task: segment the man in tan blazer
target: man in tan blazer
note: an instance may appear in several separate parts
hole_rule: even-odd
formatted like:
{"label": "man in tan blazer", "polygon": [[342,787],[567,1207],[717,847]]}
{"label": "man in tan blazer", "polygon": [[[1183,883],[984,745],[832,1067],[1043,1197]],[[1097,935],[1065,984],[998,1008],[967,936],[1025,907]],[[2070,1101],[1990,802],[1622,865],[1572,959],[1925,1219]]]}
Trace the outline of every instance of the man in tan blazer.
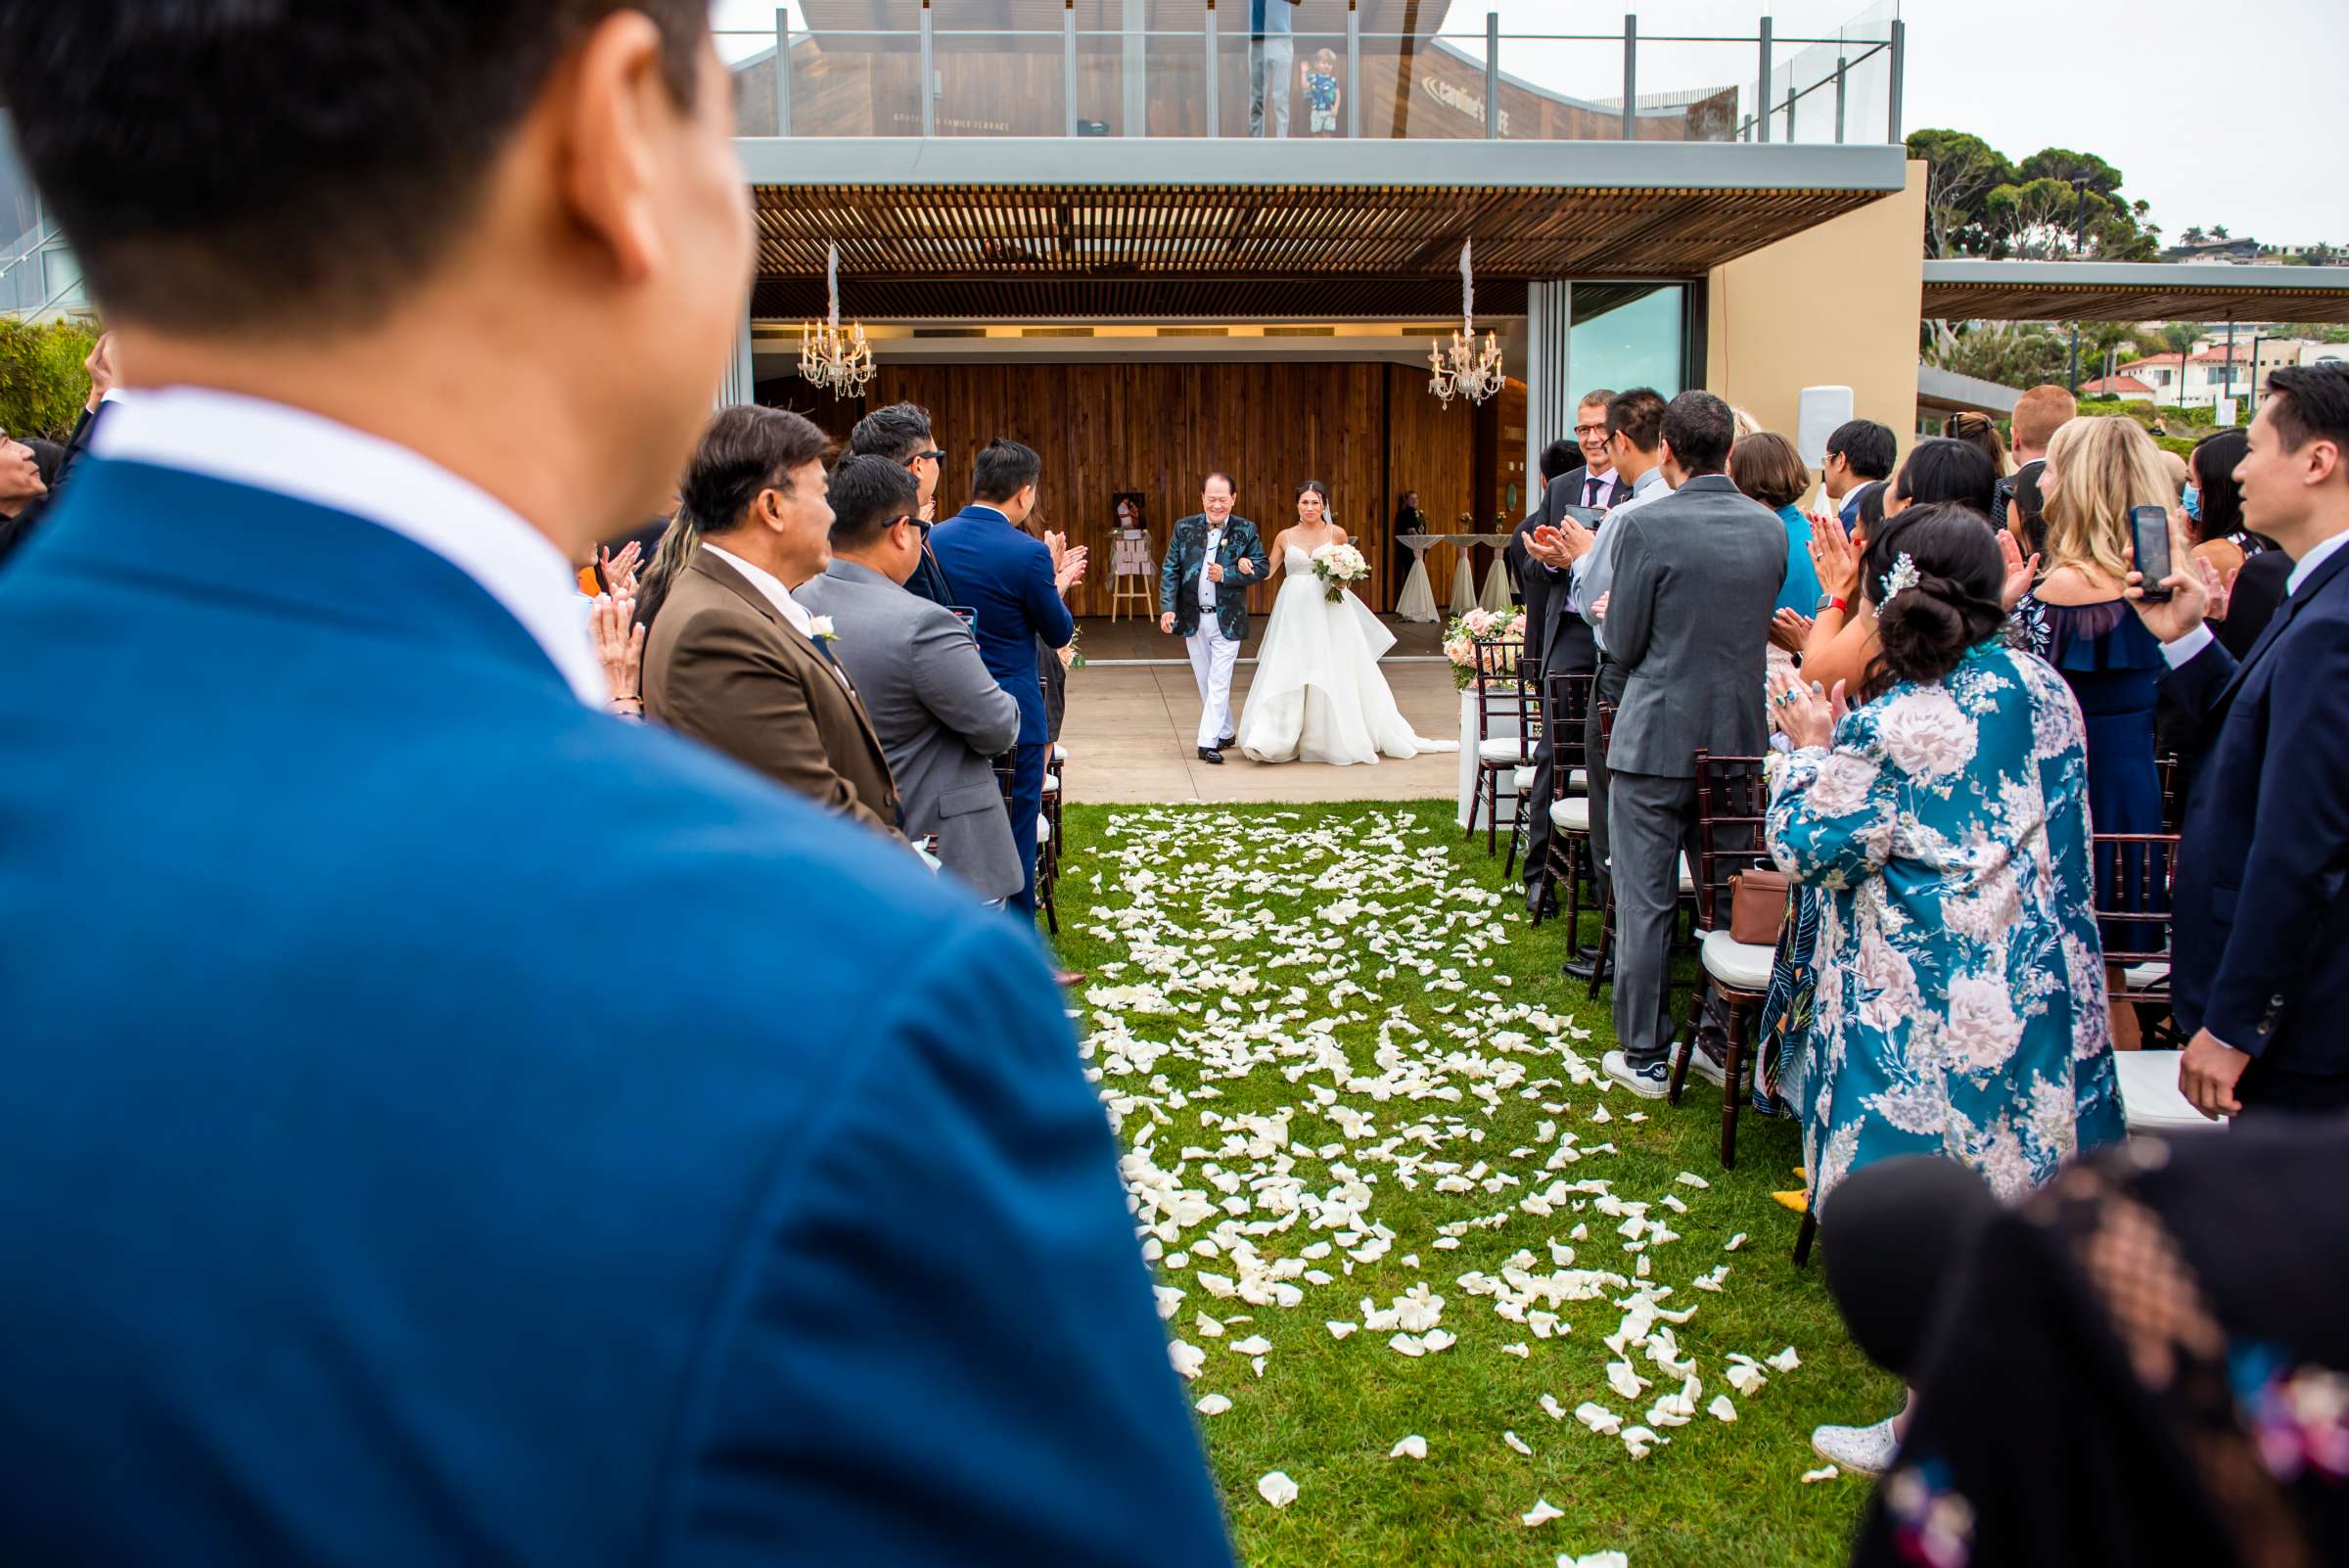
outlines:
{"label": "man in tan blazer", "polygon": [[830,442],[813,423],[786,411],[742,404],[719,412],[703,438],[682,485],[683,510],[701,533],[701,544],[667,592],[647,638],[643,691],[648,716],[733,757],[801,794],[894,837],[899,835],[899,802],[885,754],[852,682],[825,645],[832,629],[793,600],[789,587],[820,576],[829,562],[828,532],[832,520],[822,460]]}

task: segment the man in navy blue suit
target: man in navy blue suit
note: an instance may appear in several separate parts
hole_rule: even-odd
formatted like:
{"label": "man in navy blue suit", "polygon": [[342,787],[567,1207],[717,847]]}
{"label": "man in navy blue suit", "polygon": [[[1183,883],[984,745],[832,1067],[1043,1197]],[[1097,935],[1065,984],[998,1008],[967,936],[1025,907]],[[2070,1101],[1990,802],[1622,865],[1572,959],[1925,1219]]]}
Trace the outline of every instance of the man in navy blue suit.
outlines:
{"label": "man in navy blue suit", "polygon": [[2173,895],[2172,990],[2180,1022],[2193,1034],[2181,1059],[2181,1090],[2203,1113],[2349,1110],[2349,1035],[2337,1015],[2349,989],[2349,363],[2280,369],[2248,432],[2249,449],[2235,471],[2246,526],[2272,538],[2295,561],[2284,603],[2239,663],[2205,627],[2205,616],[2225,595],[2210,569],[2193,561],[2183,518],[2173,517],[2170,597],[2146,602],[2139,573],[2129,575],[2138,610],[2172,665],[2164,693],[2203,718],[2210,740],[2185,821]]}
{"label": "man in navy blue suit", "polygon": [[931,546],[962,604],[976,612],[975,630],[985,662],[997,683],[1019,703],[1020,726],[1009,810],[1014,839],[1027,860],[1027,883],[1009,903],[1034,919],[1036,835],[1049,737],[1036,658],[1037,639],[1057,651],[1074,637],[1074,622],[1064,600],[1067,591],[1083,574],[1085,551],[1065,549],[1054,535],[1040,542],[1019,528],[1036,506],[1041,473],[1038,454],[1020,442],[997,438],[975,456],[972,504],[932,530]]}
{"label": "man in navy blue suit", "polygon": [[706,0],[416,0],[372,7],[7,0],[0,82],[18,141],[114,329],[135,392],[101,423],[61,505],[0,581],[0,665],[29,674],[0,687],[0,987],[9,1090],[0,1100],[0,1556],[13,1563],[322,1564],[1225,1563],[1229,1547],[1118,1182],[1113,1142],[1035,939],[883,842],[708,750],[611,716],[569,565],[670,495],[740,327],[753,237]]}

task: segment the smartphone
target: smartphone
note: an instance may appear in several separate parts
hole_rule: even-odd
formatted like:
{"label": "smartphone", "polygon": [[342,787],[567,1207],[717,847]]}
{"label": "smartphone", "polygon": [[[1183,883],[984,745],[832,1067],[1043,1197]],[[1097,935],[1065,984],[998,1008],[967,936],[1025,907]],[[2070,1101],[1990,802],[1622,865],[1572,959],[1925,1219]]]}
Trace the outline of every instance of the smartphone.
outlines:
{"label": "smartphone", "polygon": [[2136,569],[2142,576],[2142,600],[2151,603],[2167,602],[2173,592],[2160,584],[2172,574],[2170,524],[2167,510],[2161,506],[2142,505],[2131,508],[2129,513]]}

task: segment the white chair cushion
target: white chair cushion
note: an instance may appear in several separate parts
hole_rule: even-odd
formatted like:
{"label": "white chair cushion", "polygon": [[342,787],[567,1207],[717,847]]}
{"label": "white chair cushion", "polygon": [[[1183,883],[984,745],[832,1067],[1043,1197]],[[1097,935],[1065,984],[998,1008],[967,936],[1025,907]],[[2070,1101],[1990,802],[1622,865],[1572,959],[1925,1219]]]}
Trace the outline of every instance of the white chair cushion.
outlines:
{"label": "white chair cushion", "polygon": [[1747,992],[1762,992],[1768,991],[1774,954],[1773,946],[1737,943],[1725,930],[1706,933],[1700,945],[1700,959],[1706,973],[1725,986]]}
{"label": "white chair cushion", "polygon": [[1695,883],[1687,856],[1684,852],[1679,855],[1678,864],[1679,892],[1684,895],[1692,895],[1695,891]]}
{"label": "white chair cushion", "polygon": [[1052,760],[1056,762],[1065,762],[1069,755],[1064,745],[1055,744],[1052,748]]}
{"label": "white chair cushion", "polygon": [[1038,845],[1048,845],[1052,838],[1051,824],[1048,818],[1038,816],[1036,824],[1036,836]]}
{"label": "white chair cushion", "polygon": [[1060,787],[1060,778],[1055,774],[1047,773],[1042,781],[1041,792],[1048,795],[1059,792]]}
{"label": "white chair cushion", "polygon": [[1566,788],[1571,792],[1588,793],[1589,781],[1587,770],[1580,768],[1570,769]]}
{"label": "white chair cushion", "polygon": [[1525,758],[1518,739],[1514,734],[1484,739],[1479,742],[1478,753],[1480,760],[1493,762],[1521,763]]}
{"label": "white chair cushion", "polygon": [[2165,961],[2156,960],[2129,967],[2123,971],[2126,988],[2133,992],[2141,992],[2168,981],[2171,966]]}
{"label": "white chair cushion", "polygon": [[1588,832],[1589,825],[1589,801],[1585,798],[1571,797],[1551,803],[1548,814],[1553,827],[1565,831]]}
{"label": "white chair cushion", "polygon": [[2196,1129],[2208,1130],[2220,1126],[2198,1114],[2178,1087],[2180,1052],[2162,1050],[2113,1051],[2128,1130],[2146,1131]]}
{"label": "white chair cushion", "polygon": [[1513,776],[1513,789],[1520,794],[1528,793],[1533,789],[1536,779],[1536,770],[1532,765],[1518,767]]}

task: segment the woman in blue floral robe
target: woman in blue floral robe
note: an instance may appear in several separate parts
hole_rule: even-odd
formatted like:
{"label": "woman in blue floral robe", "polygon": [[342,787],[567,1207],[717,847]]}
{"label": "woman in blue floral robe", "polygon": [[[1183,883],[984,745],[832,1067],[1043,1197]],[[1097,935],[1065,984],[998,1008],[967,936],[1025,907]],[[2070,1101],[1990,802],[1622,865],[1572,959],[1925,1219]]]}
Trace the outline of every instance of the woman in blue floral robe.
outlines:
{"label": "woman in blue floral robe", "polygon": [[1935,540],[1888,530],[1883,555],[1871,547],[1869,579],[1895,627],[1884,643],[1887,666],[1937,671],[1937,679],[1896,679],[1836,723],[1825,746],[1826,706],[1788,682],[1778,712],[1797,747],[1780,772],[1769,819],[1769,847],[1782,870],[1822,892],[1817,957],[1818,986],[1809,1043],[1781,1075],[1803,1126],[1814,1212],[1842,1177],[1867,1163],[1899,1154],[1944,1154],[1976,1169],[2003,1199],[2019,1198],[2078,1152],[2120,1137],[2125,1128],[2109,1036],[2103,962],[2095,919],[2083,719],[2063,679],[2038,658],[1998,645],[1996,585],[1985,596],[1903,553],[1878,587],[1874,576],[1903,544],[1924,557]]}

